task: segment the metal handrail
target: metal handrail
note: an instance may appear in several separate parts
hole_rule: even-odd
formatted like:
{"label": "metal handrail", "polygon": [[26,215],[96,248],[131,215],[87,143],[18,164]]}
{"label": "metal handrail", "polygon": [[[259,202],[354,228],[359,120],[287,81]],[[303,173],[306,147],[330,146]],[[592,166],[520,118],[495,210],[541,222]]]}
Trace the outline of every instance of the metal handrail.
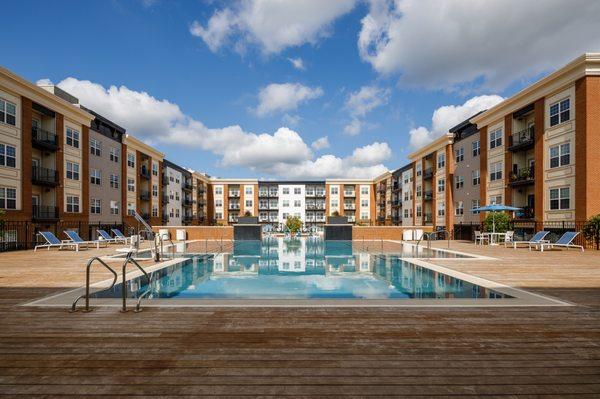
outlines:
{"label": "metal handrail", "polygon": [[139,264],[132,256],[132,252],[129,252],[123,265],[122,270],[122,307],[121,312],[127,312],[127,303],[126,305],[127,293],[126,268],[129,263],[133,263],[144,275],[148,282],[148,289],[138,297],[135,312],[141,312],[140,308],[141,300],[147,295],[151,293],[152,289],[152,280],[150,276]]}
{"label": "metal handrail", "polygon": [[91,265],[96,261],[97,261],[110,271],[114,276],[112,283],[109,287],[102,290],[96,291],[98,292],[111,289],[113,288],[118,278],[118,274],[114,270],[98,257],[92,257],[88,262],[86,268],[86,291],[84,295],[81,295],[74,300],[71,307],[71,312],[77,312],[76,304],[80,299],[85,297],[85,312],[91,311],[89,304],[90,277],[90,273]]}
{"label": "metal handrail", "polygon": [[163,256],[162,260],[164,260],[164,249],[163,245],[165,240],[169,241],[171,245],[172,258],[175,258],[175,254],[176,254],[174,242],[167,236],[162,235],[158,235],[158,237],[160,244],[160,255]]}
{"label": "metal handrail", "polygon": [[428,244],[427,246],[428,250],[431,249],[431,239],[433,235],[436,235],[440,233],[444,233],[446,236],[448,243],[448,248],[450,248],[450,238],[451,236],[448,230],[438,230],[437,231],[429,232],[424,232],[417,242],[416,245],[418,246],[422,239],[425,238],[425,242],[426,240]]}

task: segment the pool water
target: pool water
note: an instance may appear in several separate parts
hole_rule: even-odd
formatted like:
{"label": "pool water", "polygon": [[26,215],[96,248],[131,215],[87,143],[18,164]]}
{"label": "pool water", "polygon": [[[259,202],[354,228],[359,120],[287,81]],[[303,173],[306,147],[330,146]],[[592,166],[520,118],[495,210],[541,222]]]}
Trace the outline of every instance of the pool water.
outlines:
{"label": "pool water", "polygon": [[[427,253],[413,246],[404,246],[398,249],[398,253],[377,254],[353,248],[352,242],[326,242],[314,239],[288,239],[279,238],[255,242],[235,242],[228,251],[216,254],[186,253],[184,261],[155,271],[153,275],[150,298],[194,299],[367,299],[466,298],[508,298],[504,294],[443,274],[411,262],[410,258],[429,257],[462,257],[457,254],[433,250]],[[144,276],[131,280],[128,289],[129,297],[137,297],[147,290],[148,286]],[[121,295],[121,287],[117,285],[112,290],[96,293],[95,297],[117,297]]]}

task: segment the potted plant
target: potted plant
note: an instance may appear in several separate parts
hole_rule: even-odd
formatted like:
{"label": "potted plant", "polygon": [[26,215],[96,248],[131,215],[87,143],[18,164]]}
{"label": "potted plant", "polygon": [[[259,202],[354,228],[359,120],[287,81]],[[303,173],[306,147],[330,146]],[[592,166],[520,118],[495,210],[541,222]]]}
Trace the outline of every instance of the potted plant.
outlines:
{"label": "potted plant", "polygon": [[339,212],[337,210],[332,213],[332,216],[329,216],[327,220],[328,224],[347,224],[349,219],[345,216],[341,216]]}
{"label": "potted plant", "polygon": [[583,226],[582,231],[583,236],[588,240],[593,241],[597,250],[600,249],[600,214],[593,216],[587,220]]}
{"label": "potted plant", "polygon": [[300,218],[296,217],[288,217],[286,220],[285,225],[292,235],[296,235],[302,228],[302,222]]}

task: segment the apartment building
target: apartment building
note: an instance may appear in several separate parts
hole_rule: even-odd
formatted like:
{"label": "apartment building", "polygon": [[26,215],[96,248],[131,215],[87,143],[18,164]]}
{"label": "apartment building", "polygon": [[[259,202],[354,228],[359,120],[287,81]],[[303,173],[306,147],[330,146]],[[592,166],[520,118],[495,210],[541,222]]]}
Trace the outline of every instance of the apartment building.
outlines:
{"label": "apartment building", "polygon": [[375,195],[373,183],[372,179],[364,179],[360,180],[354,179],[328,179],[326,182],[326,216],[332,216],[336,212],[347,217],[350,223],[369,224],[374,223],[375,215]]}
{"label": "apartment building", "polygon": [[162,204],[159,194],[163,192],[161,172],[163,168],[164,154],[129,134],[125,134],[122,153],[127,157],[122,161],[122,174],[126,179],[126,186],[123,192],[123,201],[126,205],[127,212],[124,216],[124,221],[132,225],[136,224],[132,214],[136,212],[153,225],[160,225],[162,221]]}
{"label": "apartment building", "polygon": [[517,213],[517,218],[541,222],[566,221],[582,221],[600,212],[600,190],[597,183],[600,172],[600,54],[584,54],[565,66],[488,110],[472,118],[471,122],[477,125],[480,132],[481,150],[480,164],[481,174],[480,196],[482,204],[502,203],[523,208],[523,212]]}
{"label": "apartment building", "polygon": [[392,225],[391,215],[392,216],[391,204],[392,198],[392,173],[388,171],[379,176],[374,179],[375,197],[375,209],[376,217],[375,221],[377,225]]}
{"label": "apartment building", "polygon": [[122,179],[121,157],[119,155],[122,149],[123,137],[126,133],[125,129],[97,113],[82,106],[87,111],[94,116],[94,120],[92,120],[89,133],[89,168],[89,221],[93,223],[102,223],[117,224],[123,221],[122,194],[123,190]]}
{"label": "apartment building", "polygon": [[326,220],[326,185],[324,181],[318,182],[308,182],[305,186],[306,215],[305,220],[306,220],[305,224],[307,228],[318,227],[324,224]]}
{"label": "apartment building", "polygon": [[94,116],[56,94],[61,90],[54,87],[39,87],[25,80],[4,68],[0,67],[0,209],[4,209],[11,220],[33,220],[40,223],[62,220],[87,220],[89,216],[89,147],[89,126]]}
{"label": "apartment building", "polygon": [[201,225],[208,224],[209,219],[208,204],[208,196],[210,180],[210,177],[202,173],[191,170],[188,171],[191,173],[192,185],[192,225]]}
{"label": "apartment building", "polygon": [[258,207],[259,203],[258,191],[258,180],[254,179],[211,179],[212,192],[214,211],[213,223],[222,224],[233,224],[237,223],[239,216],[243,216],[247,213],[253,216],[259,215]]}
{"label": "apartment building", "polygon": [[454,212],[454,224],[465,224],[478,223],[480,220],[479,212],[471,210],[481,205],[480,190],[480,183],[481,143],[479,131],[476,125],[467,120],[448,130],[453,134],[454,176],[451,189],[453,193],[453,198],[454,202],[453,209],[447,210]]}
{"label": "apartment building", "polygon": [[181,167],[165,159],[163,162],[162,176],[164,176],[163,183],[162,196],[163,206],[161,215],[164,224],[172,226],[182,226],[184,218],[184,206],[183,208],[184,194],[183,186],[184,178],[184,168]]}

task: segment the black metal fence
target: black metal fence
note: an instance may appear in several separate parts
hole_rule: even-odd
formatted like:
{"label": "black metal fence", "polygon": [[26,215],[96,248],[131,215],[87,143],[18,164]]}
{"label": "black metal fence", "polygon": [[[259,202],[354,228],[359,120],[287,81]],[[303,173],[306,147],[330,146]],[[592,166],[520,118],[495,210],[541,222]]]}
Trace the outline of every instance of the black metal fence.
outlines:
{"label": "black metal fence", "polygon": [[[544,230],[549,232],[547,239],[554,243],[561,235],[568,231],[572,231],[581,232],[585,221],[567,221],[553,222],[521,221],[515,220],[510,222],[510,230],[515,231],[515,240],[528,240],[538,231]],[[473,241],[475,236],[475,231],[484,231],[484,224],[482,223],[462,223],[454,225],[453,236],[455,240],[469,240]],[[574,244],[581,245],[586,249],[596,249],[596,245],[593,239],[587,240],[581,233],[574,239]]]}
{"label": "black metal fence", "polygon": [[3,221],[0,225],[0,252],[15,250],[30,249],[34,248],[38,243],[44,243],[44,239],[38,234],[41,231],[49,231],[55,234],[58,239],[68,239],[64,233],[65,230],[75,230],[85,240],[93,240],[98,238],[97,229],[103,229],[111,234],[110,229],[114,228],[118,228],[125,234],[132,234],[133,228],[123,223],[98,223],[80,222],[76,221],[72,222],[65,221],[49,222],[15,221]]}

